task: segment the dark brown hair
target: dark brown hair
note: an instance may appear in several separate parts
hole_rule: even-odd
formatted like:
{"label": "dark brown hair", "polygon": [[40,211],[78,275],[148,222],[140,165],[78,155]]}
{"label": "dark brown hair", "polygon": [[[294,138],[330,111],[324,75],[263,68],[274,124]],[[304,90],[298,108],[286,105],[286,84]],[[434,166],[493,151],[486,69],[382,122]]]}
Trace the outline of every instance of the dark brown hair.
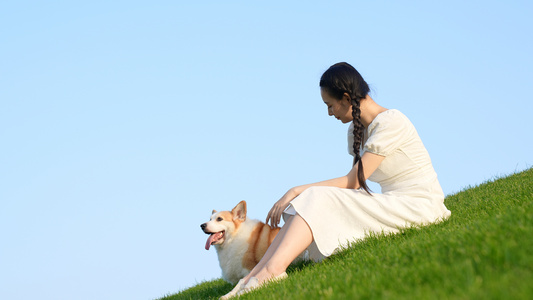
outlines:
{"label": "dark brown hair", "polygon": [[364,175],[363,165],[361,161],[360,149],[363,138],[364,127],[361,121],[360,101],[366,97],[370,90],[368,85],[357,70],[352,66],[344,61],[331,66],[328,70],[325,71],[320,80],[319,86],[331,96],[336,99],[341,100],[345,93],[349,95],[352,106],[352,112],[354,129],[353,132],[354,138],[353,149],[355,155],[353,165],[358,163],[357,179],[360,187],[370,194],[370,190],[366,183]]}

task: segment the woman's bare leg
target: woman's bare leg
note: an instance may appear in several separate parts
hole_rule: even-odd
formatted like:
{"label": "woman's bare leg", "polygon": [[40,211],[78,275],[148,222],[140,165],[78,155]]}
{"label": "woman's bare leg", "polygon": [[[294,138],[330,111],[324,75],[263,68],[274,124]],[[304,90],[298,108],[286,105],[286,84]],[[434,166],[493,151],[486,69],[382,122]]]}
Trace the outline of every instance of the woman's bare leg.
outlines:
{"label": "woman's bare leg", "polygon": [[245,287],[251,278],[255,277],[258,281],[255,281],[256,287],[265,281],[282,274],[291,262],[310,245],[313,240],[311,229],[301,216],[296,215],[289,218],[275,238],[260,261],[252,270],[249,274],[239,281],[232,291],[220,298],[223,299],[228,299],[240,294],[246,292]]}
{"label": "woman's bare leg", "polygon": [[267,250],[265,254],[258,264],[254,268],[244,279],[246,283],[251,277],[256,277],[260,283],[284,272],[291,262],[307,248],[313,241],[312,231],[304,219],[300,215],[296,214],[286,222]]}
{"label": "woman's bare leg", "polygon": [[246,283],[251,277],[254,277],[258,270],[262,269],[265,265],[267,261],[271,258],[277,247],[279,247],[280,242],[283,238],[284,237],[287,230],[287,228],[291,222],[294,216],[295,215],[290,215],[287,219],[287,220],[280,230],[263,256],[258,264],[252,269],[248,275],[243,278]]}

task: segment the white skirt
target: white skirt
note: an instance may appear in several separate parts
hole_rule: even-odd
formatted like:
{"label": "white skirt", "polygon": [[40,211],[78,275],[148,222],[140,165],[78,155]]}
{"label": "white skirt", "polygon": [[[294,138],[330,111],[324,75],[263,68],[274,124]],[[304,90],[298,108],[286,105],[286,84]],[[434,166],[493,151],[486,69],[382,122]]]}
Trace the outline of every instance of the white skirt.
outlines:
{"label": "white skirt", "polygon": [[442,200],[433,201],[429,199],[390,194],[367,194],[364,190],[359,190],[317,186],[309,188],[293,200],[283,215],[284,221],[291,215],[299,214],[311,228],[314,240],[308,249],[309,258],[315,261],[319,261],[331,255],[342,246],[347,246],[352,242],[361,240],[370,233],[397,233],[399,229],[416,225],[425,225],[438,222],[448,218],[451,213],[444,205]]}

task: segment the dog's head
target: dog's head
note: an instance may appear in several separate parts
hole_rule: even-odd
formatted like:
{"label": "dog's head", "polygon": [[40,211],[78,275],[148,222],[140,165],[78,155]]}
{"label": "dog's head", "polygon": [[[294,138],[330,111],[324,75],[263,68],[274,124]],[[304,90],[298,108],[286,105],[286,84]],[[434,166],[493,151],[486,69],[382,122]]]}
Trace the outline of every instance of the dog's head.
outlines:
{"label": "dog's head", "polygon": [[201,224],[201,228],[205,233],[209,235],[205,247],[208,251],[211,245],[222,245],[227,239],[233,235],[233,234],[246,219],[246,201],[241,201],[230,211],[224,211],[218,212],[214,209],[209,222]]}

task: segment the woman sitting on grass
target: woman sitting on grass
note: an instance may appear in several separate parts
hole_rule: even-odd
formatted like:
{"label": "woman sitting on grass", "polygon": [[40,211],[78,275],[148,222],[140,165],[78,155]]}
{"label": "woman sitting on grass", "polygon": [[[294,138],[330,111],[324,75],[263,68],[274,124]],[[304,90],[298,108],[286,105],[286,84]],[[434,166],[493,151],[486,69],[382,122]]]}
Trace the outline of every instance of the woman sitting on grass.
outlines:
{"label": "woman sitting on grass", "polygon": [[[351,242],[363,239],[369,233],[394,233],[405,227],[434,223],[449,217],[451,212],[444,206],[444,196],[429,156],[414,127],[407,117],[397,110],[381,107],[368,95],[369,87],[357,70],[347,63],[339,63],[330,67],[322,76],[320,82],[321,96],[328,109],[328,114],[345,123],[352,122],[349,131],[350,154],[354,156],[353,166],[346,176],[291,188],[272,208],[265,219],[273,226],[278,227],[282,214],[286,222],[260,261],[250,273],[240,281],[233,290],[222,298],[228,298],[246,293],[270,281],[285,278],[288,265],[307,248],[311,259],[319,261],[329,256],[342,246],[347,246]],[[382,194],[371,193],[366,183],[366,179],[380,183]]]}

